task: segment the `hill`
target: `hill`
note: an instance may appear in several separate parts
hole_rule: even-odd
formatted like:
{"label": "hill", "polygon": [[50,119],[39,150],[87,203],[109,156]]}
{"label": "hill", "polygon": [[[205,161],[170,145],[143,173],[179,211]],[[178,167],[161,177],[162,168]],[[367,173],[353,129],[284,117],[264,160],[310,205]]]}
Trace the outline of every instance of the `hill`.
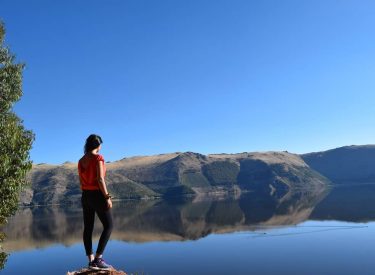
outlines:
{"label": "hill", "polygon": [[[283,152],[274,152],[227,154],[218,154],[204,155],[192,152],[178,152],[151,156],[140,156],[127,158],[107,164],[107,181],[108,187],[113,196],[119,199],[161,197],[170,198],[174,196],[229,192],[233,193],[246,192],[262,192],[281,198],[291,189],[306,188],[319,188],[329,184],[329,180],[310,168],[299,155]],[[77,164],[67,162],[61,165],[54,165],[44,164],[34,165],[29,175],[32,185],[21,194],[21,204],[29,205],[77,203],[80,197],[79,181],[77,173]]]}
{"label": "hill", "polygon": [[325,151],[305,154],[301,155],[302,158],[309,166],[335,183],[348,183],[353,182],[357,183],[364,182],[375,182],[375,145],[365,145],[357,146],[351,145]]}

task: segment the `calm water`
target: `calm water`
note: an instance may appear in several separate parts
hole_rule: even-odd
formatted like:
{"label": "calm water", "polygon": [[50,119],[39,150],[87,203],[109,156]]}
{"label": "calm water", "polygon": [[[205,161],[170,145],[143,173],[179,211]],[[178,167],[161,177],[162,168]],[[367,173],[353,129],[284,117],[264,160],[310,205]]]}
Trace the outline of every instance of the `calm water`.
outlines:
{"label": "calm water", "polygon": [[[105,254],[105,258],[118,269],[124,270],[130,274],[252,274],[375,274],[375,183],[366,185],[344,186],[328,190],[315,190],[290,192],[283,197],[261,194],[248,193],[237,197],[210,198],[206,197],[176,201],[137,201],[117,202],[114,206],[114,218],[115,228]],[[87,264],[81,239],[82,225],[81,209],[77,207],[40,207],[31,209],[22,209],[10,221],[5,230],[8,236],[3,245],[10,254],[6,265],[0,274],[66,274],[66,272],[79,269]],[[97,240],[100,230],[98,219],[95,234]]]}

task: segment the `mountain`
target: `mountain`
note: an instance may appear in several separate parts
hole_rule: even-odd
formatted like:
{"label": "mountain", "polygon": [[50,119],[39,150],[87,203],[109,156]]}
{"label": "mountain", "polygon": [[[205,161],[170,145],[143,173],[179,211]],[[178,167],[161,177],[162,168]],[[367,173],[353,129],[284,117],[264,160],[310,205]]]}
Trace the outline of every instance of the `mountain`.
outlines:
{"label": "mountain", "polygon": [[329,150],[326,151],[310,153],[301,155],[302,158],[309,166],[335,183],[348,183],[353,182],[357,183],[364,182],[375,182],[375,145],[366,145],[356,146],[352,145]]}
{"label": "mountain", "polygon": [[[283,152],[274,152],[227,154],[216,154],[204,155],[192,152],[177,152],[150,156],[140,156],[127,158],[111,163],[106,163],[107,169],[106,181],[111,194],[117,199],[132,198],[139,198],[162,197],[169,198],[182,195],[194,195],[206,193],[221,193],[260,192],[269,194],[280,199],[287,194],[289,190],[303,188],[320,188],[329,184],[329,180],[310,168],[299,155]],[[77,203],[80,199],[79,179],[77,173],[77,164],[68,162],[61,165],[35,164],[28,176],[32,185],[21,194],[21,204],[29,205]]]}

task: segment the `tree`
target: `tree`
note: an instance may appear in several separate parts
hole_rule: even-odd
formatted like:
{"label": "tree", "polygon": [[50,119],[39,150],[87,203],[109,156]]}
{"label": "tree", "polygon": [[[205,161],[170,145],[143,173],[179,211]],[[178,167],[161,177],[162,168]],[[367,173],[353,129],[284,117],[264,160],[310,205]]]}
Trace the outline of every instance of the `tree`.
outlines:
{"label": "tree", "polygon": [[[25,65],[20,63],[15,63],[15,57],[10,51],[8,47],[4,45],[4,40],[5,30],[4,25],[0,20],[0,225],[7,223],[7,218],[14,214],[17,209],[19,200],[19,194],[23,187],[27,184],[26,175],[32,166],[29,154],[34,139],[34,135],[31,130],[26,130],[23,125],[23,121],[13,112],[13,105],[23,96],[22,87],[22,73]],[[0,258],[0,268],[3,268],[6,260],[6,254],[1,251]],[[1,242],[4,237],[3,233],[0,237]]]}

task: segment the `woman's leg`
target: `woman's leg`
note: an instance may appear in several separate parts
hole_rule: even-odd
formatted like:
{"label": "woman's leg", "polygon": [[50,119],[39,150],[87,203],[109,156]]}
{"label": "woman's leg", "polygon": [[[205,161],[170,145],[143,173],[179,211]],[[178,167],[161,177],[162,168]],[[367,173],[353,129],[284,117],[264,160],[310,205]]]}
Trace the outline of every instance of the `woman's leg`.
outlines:
{"label": "woman's leg", "polygon": [[100,257],[103,253],[107,243],[110,237],[113,227],[112,214],[111,209],[105,209],[107,210],[97,211],[97,214],[103,226],[103,230],[99,240],[98,247],[96,253],[96,257]]}
{"label": "woman's leg", "polygon": [[95,211],[90,205],[88,202],[87,194],[82,194],[82,199],[81,199],[83,210],[84,229],[83,234],[83,240],[85,248],[86,254],[89,258],[90,262],[93,254],[92,249],[92,236],[94,225],[95,215]]}

